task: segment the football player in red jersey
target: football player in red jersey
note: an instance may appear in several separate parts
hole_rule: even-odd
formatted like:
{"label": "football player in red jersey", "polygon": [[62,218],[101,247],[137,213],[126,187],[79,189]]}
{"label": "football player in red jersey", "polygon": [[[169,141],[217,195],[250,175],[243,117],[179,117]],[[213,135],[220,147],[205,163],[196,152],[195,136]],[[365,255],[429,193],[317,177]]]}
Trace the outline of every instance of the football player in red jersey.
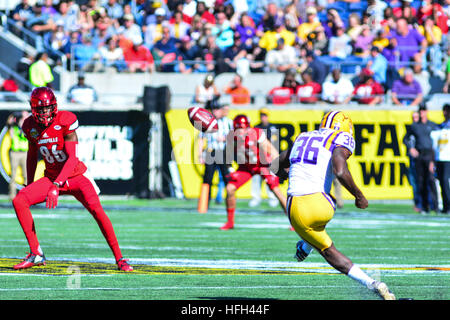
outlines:
{"label": "football player in red jersey", "polygon": [[[13,200],[13,205],[18,219],[27,239],[31,251],[22,262],[14,266],[14,269],[24,269],[39,265],[45,265],[45,257],[38,241],[30,206],[46,201],[46,207],[50,209],[57,207],[59,194],[71,194],[89,211],[96,221],[113,253],[119,270],[126,271],[132,271],[133,269],[122,256],[112,224],[103,209],[98,196],[98,189],[94,181],[85,176],[87,168],[77,157],[78,140],[76,130],[78,126],[77,117],[70,111],[58,111],[56,98],[52,90],[47,87],[39,87],[32,90],[30,102],[32,113],[23,123],[23,131],[29,142],[29,149],[27,155],[27,186],[21,190]],[[42,156],[45,163],[44,177],[36,181],[34,179],[38,157],[38,151]]]}
{"label": "football player in red jersey", "polygon": [[278,199],[285,212],[286,212],[286,197],[281,191],[279,187],[279,178],[269,170],[270,161],[278,156],[278,152],[272,144],[267,138],[263,130],[259,128],[251,128],[248,117],[244,115],[237,115],[233,121],[234,131],[230,132],[227,138],[227,162],[230,158],[229,155],[232,150],[235,159],[239,166],[237,171],[230,173],[227,177],[228,182],[226,186],[227,195],[226,200],[227,216],[228,220],[220,229],[225,230],[234,229],[234,219],[236,203],[235,192],[250,179],[253,175],[258,174],[262,176],[271,190]]}

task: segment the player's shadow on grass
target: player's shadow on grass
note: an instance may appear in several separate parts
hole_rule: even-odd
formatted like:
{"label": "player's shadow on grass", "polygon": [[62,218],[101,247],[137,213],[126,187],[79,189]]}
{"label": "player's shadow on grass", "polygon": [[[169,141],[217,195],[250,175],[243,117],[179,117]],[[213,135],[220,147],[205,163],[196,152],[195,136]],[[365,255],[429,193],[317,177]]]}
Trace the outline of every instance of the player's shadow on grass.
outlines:
{"label": "player's shadow on grass", "polygon": [[258,298],[240,297],[197,297],[198,299],[211,300],[278,300],[280,299],[266,298]]}

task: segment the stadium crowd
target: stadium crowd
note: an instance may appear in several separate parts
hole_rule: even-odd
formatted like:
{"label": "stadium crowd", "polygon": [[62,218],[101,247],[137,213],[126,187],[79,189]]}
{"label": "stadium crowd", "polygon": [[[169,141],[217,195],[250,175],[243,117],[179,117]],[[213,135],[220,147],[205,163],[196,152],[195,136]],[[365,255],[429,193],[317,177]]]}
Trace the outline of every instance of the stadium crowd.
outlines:
{"label": "stadium crowd", "polygon": [[[382,102],[387,91],[392,91],[392,103],[400,105],[418,105],[423,99],[422,88],[414,78],[417,74],[425,73],[446,80],[442,91],[447,93],[450,82],[447,70],[449,0],[389,0],[345,1],[323,0],[309,1],[303,0],[133,0],[24,0],[9,14],[17,23],[40,35],[50,56],[54,50],[61,51],[78,71],[103,71],[110,69],[120,72],[177,72],[182,73],[203,72],[213,73],[234,72],[244,77],[251,72],[280,72],[286,74],[285,80],[268,94],[268,102],[279,103],[293,102],[313,103],[319,100],[334,103],[353,101],[366,104],[377,104]],[[342,73],[357,75],[349,83]],[[325,79],[331,73],[330,81]]]}

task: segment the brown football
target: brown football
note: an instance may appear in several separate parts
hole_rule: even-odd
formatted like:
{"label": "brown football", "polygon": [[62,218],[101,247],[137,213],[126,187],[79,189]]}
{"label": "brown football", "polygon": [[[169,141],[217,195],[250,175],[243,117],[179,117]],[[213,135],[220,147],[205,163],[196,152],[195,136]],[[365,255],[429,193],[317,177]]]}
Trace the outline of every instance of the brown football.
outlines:
{"label": "brown football", "polygon": [[200,107],[191,107],[187,111],[189,119],[192,125],[197,129],[203,132],[214,132],[218,130],[218,125],[217,120],[212,113],[205,109]]}

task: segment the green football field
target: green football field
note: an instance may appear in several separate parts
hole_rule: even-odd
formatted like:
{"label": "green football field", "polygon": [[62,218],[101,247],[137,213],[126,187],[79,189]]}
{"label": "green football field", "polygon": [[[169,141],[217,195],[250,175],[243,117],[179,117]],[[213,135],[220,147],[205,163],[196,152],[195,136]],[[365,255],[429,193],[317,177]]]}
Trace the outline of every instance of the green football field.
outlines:
{"label": "green football field", "polygon": [[[293,258],[298,235],[289,230],[288,218],[277,208],[273,209],[265,204],[258,208],[249,208],[246,201],[239,201],[236,217],[236,228],[227,232],[218,229],[226,220],[224,205],[213,204],[207,214],[199,214],[196,210],[196,201],[167,199],[161,200],[104,200],[103,204],[114,226],[123,254],[135,268],[134,273],[121,273],[117,271],[112,254],[93,218],[75,201],[62,197],[57,209],[50,211],[41,206],[32,208],[39,240],[47,259],[47,265],[17,272],[11,268],[27,254],[28,245],[10,203],[6,200],[0,201],[0,300],[42,300],[46,299],[81,300],[135,300],[211,300],[236,299],[321,300],[378,300],[377,296],[327,265],[321,256],[315,251],[301,264]],[[412,211],[411,204],[394,204],[371,203],[367,210],[356,209],[349,200],[343,209],[338,209],[327,229],[337,248],[349,257],[372,277],[386,282],[398,298],[411,298],[417,300],[450,300],[450,217],[446,215],[423,216]]]}

